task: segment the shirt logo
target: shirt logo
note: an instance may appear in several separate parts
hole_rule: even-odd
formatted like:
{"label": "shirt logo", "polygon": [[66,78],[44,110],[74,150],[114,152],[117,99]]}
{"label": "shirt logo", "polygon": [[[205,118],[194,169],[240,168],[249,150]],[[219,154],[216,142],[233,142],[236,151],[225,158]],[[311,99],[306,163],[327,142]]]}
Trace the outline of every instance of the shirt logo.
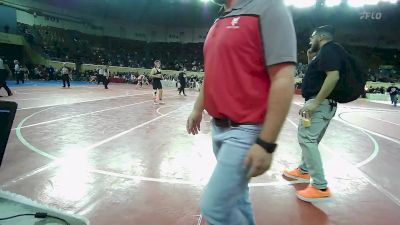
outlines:
{"label": "shirt logo", "polygon": [[240,27],[236,25],[239,23],[240,17],[236,17],[234,18],[233,18],[231,22],[231,26],[227,26],[228,29],[237,29]]}

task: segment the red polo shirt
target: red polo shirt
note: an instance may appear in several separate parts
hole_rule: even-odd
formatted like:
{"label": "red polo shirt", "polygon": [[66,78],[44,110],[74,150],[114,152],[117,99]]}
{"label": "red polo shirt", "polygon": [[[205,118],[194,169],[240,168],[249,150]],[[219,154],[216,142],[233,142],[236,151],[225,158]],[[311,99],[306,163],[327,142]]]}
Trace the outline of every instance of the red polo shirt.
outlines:
{"label": "red polo shirt", "polygon": [[204,102],[206,111],[214,118],[228,118],[235,122],[242,123],[263,123],[267,109],[267,101],[271,84],[267,70],[268,66],[284,63],[296,63],[296,40],[294,28],[291,16],[281,0],[268,1],[262,0],[238,0],[232,11],[218,19],[211,28],[207,36],[204,46],[205,76],[204,85]]}

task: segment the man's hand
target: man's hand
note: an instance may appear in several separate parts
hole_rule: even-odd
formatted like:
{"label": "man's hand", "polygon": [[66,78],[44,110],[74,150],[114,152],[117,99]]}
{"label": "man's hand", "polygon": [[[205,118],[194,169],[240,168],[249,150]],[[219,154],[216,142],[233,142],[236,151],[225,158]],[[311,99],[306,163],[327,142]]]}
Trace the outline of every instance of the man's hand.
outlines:
{"label": "man's hand", "polygon": [[253,177],[256,177],[263,174],[264,173],[270,168],[272,160],[272,154],[266,152],[262,147],[257,144],[253,144],[250,149],[244,161],[244,165],[248,172],[247,174],[247,178],[249,179]]}
{"label": "man's hand", "polygon": [[312,100],[307,101],[303,107],[299,110],[299,115],[300,115],[305,118],[310,118],[314,111],[318,108],[320,104],[315,101],[315,99],[310,99]]}
{"label": "man's hand", "polygon": [[195,135],[199,133],[200,129],[200,125],[202,118],[202,111],[199,111],[194,109],[188,118],[187,121],[186,127],[188,134],[192,134]]}

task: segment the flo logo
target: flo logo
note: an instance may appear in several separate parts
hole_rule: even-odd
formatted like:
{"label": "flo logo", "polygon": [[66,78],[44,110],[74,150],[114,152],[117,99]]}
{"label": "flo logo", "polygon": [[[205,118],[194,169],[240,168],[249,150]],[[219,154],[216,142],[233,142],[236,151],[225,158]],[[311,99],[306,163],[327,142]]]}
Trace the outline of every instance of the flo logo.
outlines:
{"label": "flo logo", "polygon": [[382,18],[382,13],[380,12],[369,12],[365,11],[360,13],[360,20],[381,20]]}

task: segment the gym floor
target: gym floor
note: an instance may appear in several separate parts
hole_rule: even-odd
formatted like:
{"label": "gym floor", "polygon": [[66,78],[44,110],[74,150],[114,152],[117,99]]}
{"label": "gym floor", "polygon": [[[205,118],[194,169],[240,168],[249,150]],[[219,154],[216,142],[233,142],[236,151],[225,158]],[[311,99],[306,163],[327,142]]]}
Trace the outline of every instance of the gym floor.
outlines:
{"label": "gym floor", "polygon": [[[138,88],[134,85],[124,85],[110,84],[110,89],[106,90],[101,86],[83,83],[72,83],[72,88],[61,88],[59,83],[31,82],[18,87],[10,86],[15,94],[11,97],[2,97],[0,100],[16,101],[19,105],[0,174],[0,188],[26,197],[45,205],[85,217],[94,225],[193,225],[206,224],[200,213],[198,202],[202,191],[216,163],[211,148],[210,117],[205,114],[200,135],[190,137],[185,130],[186,119],[191,111],[197,92],[188,91],[188,97],[179,96],[175,88],[164,91],[166,105],[155,106],[152,101],[152,90],[148,87]],[[300,148],[297,142],[298,111],[303,101],[300,96],[296,96],[279,140],[279,145],[271,171],[251,181],[251,195],[258,225],[396,225],[400,219],[400,181],[397,171],[400,160],[400,110],[387,104],[374,103],[362,100],[340,106],[320,146],[328,181],[333,194],[331,199],[320,203],[310,204],[297,199],[294,192],[307,186],[283,179],[282,172],[285,168],[295,168],[300,159]],[[3,89],[0,95],[6,95]]]}

